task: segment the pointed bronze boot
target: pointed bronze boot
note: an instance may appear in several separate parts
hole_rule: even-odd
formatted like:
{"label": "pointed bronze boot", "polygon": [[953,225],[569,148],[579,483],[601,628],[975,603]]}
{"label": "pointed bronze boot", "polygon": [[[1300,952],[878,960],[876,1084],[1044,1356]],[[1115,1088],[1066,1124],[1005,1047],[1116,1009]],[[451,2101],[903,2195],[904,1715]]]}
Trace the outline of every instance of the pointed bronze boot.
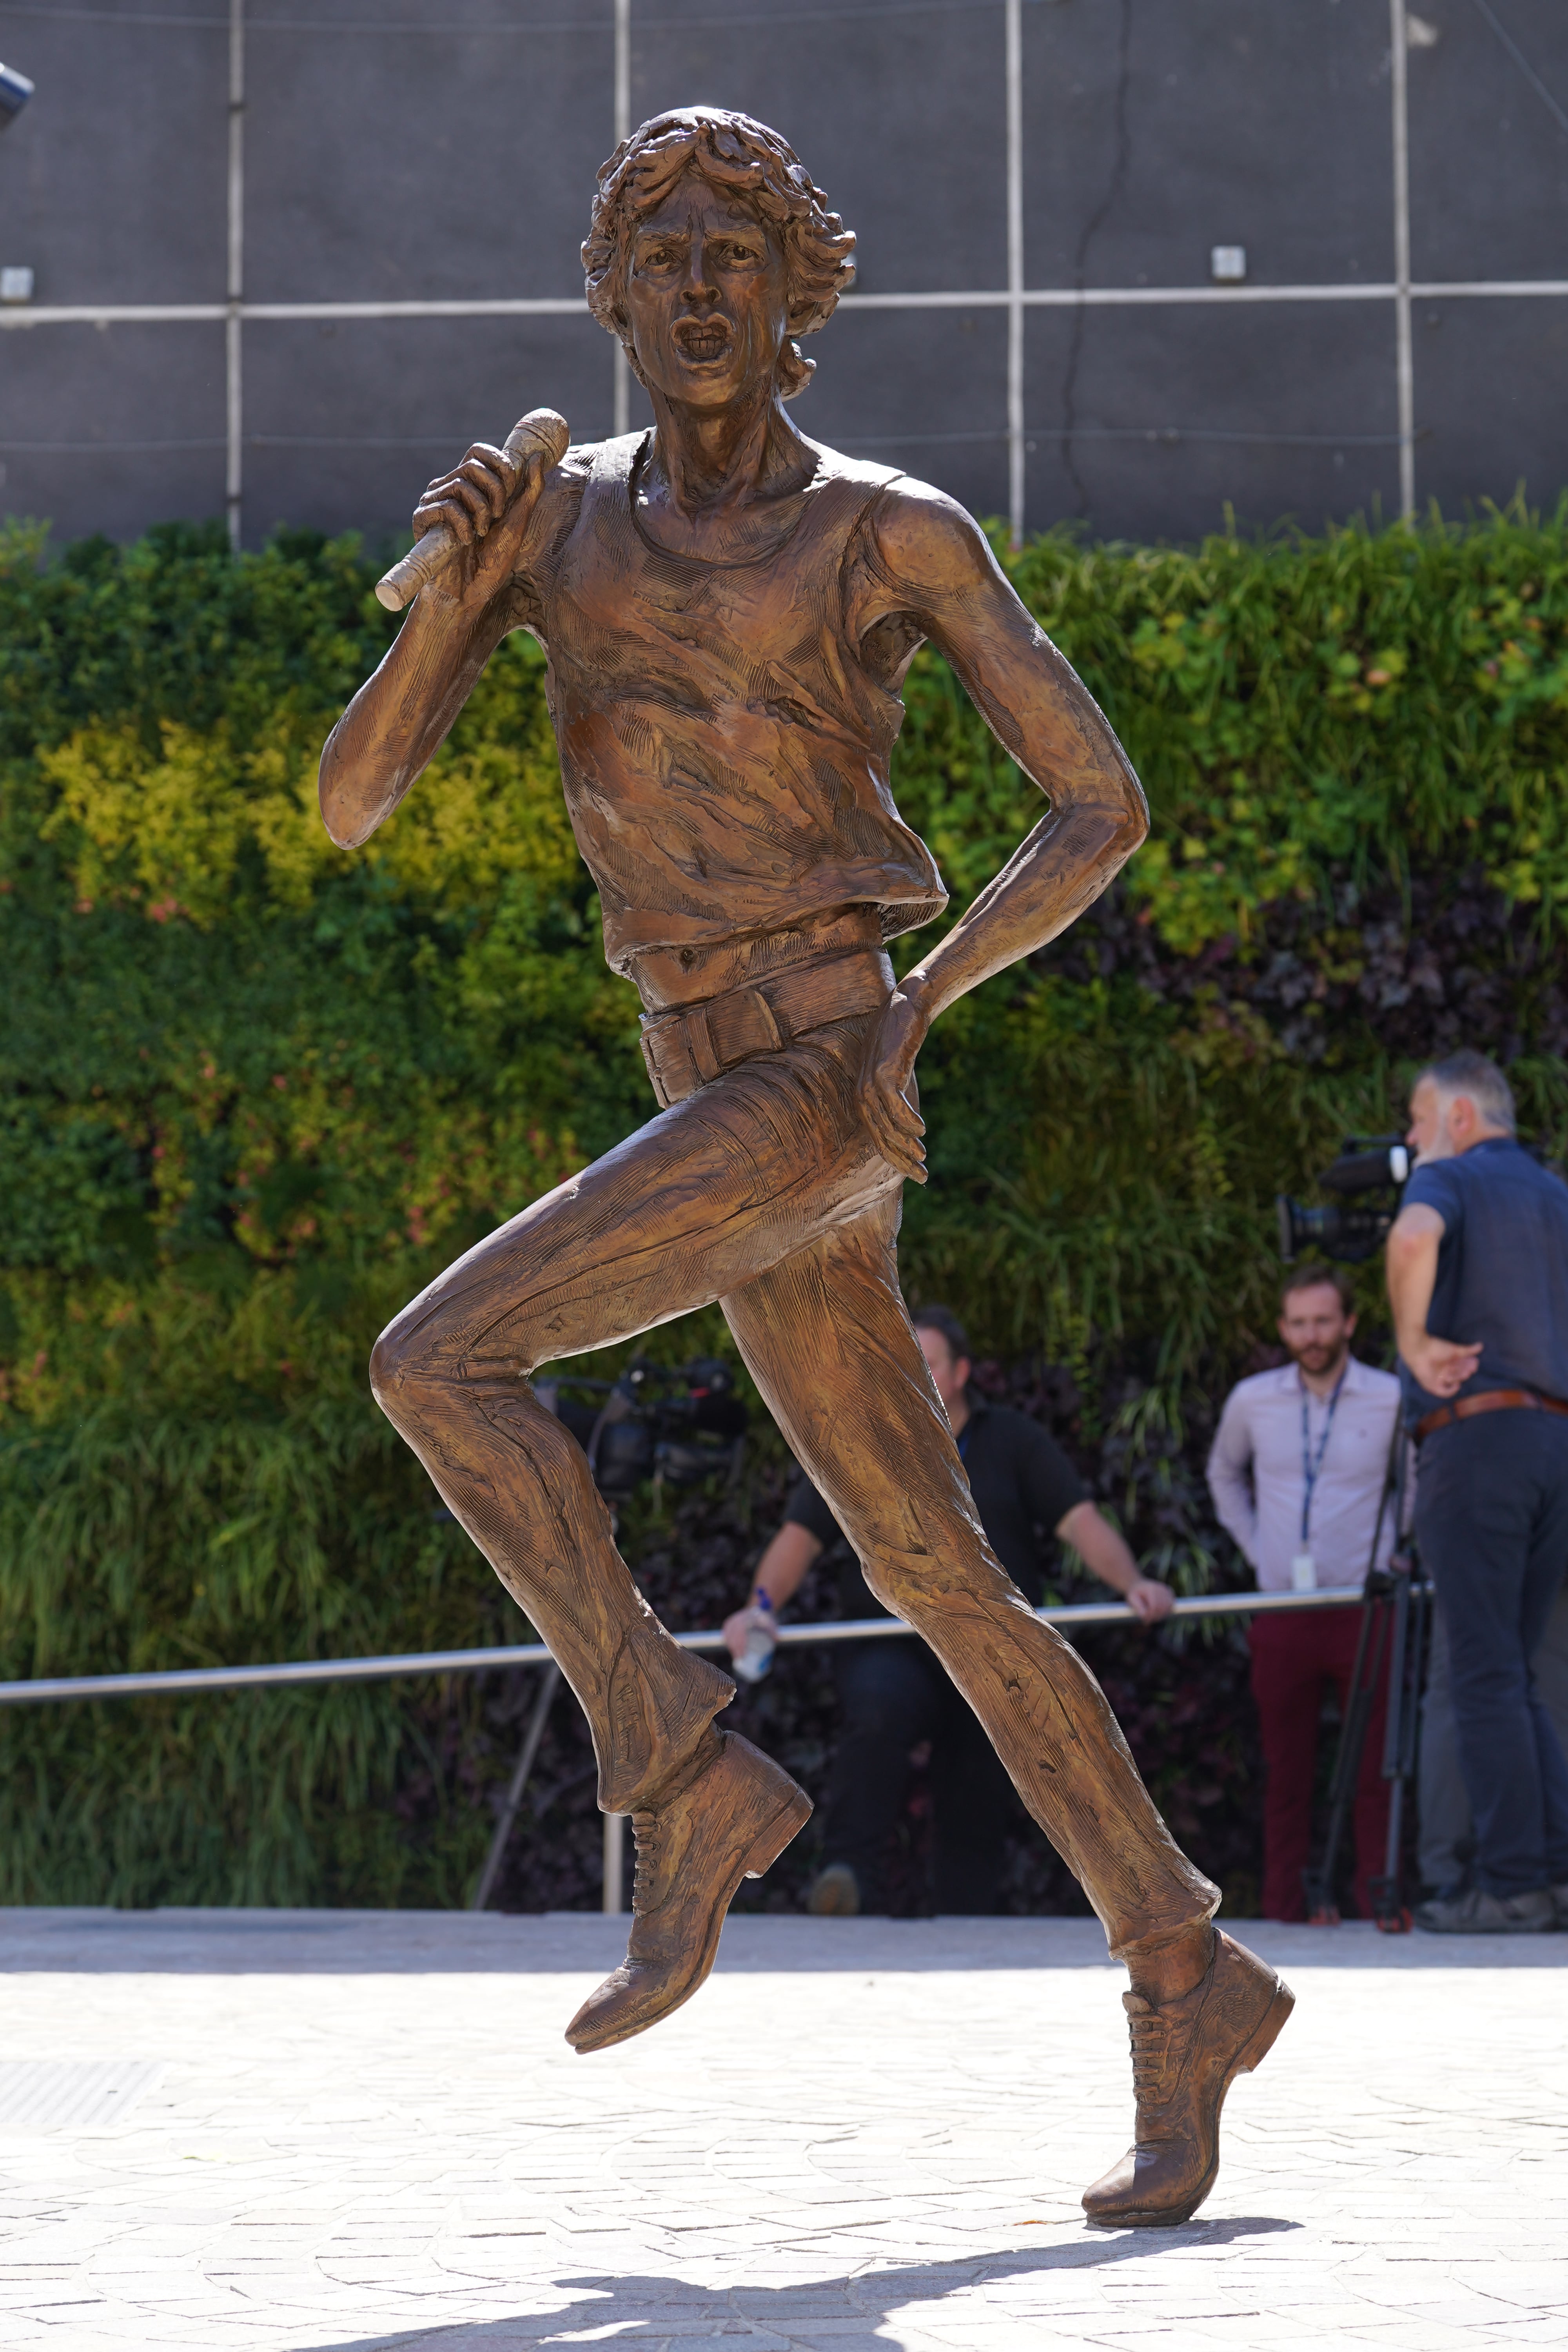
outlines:
{"label": "pointed bronze boot", "polygon": [[782,1769],[742,1738],[713,1729],[647,1808],[632,1813],[637,1855],[632,1927],[626,1958],[585,2001],[567,2029],[566,2039],[580,2053],[604,2049],[647,2030],[689,1999],[711,1970],[727,1907],[742,1878],[761,1876],[809,1818],[812,1802]]}
{"label": "pointed bronze boot", "polygon": [[1135,2142],[1122,2160],[1086,2191],[1081,2201],[1090,2221],[1105,2226],[1145,2227],[1174,2225],[1188,2220],[1208,2196],[1218,2172],[1218,2126],[1224,2095],[1237,2074],[1254,2069],[1268,2052],[1294,2006],[1294,1994],[1264,1962],[1218,1930],[1209,1970],[1193,1991],[1156,2008],[1131,1991],[1122,1996],[1131,2024],[1136,2110]]}

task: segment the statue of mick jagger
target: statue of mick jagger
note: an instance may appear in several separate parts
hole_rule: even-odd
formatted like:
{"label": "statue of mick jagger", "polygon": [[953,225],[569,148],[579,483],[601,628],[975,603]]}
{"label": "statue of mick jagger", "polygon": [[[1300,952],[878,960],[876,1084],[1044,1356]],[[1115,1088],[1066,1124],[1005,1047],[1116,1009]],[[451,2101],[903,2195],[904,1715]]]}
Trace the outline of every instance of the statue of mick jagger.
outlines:
{"label": "statue of mick jagger", "polygon": [[[1029,1608],[988,1547],[899,1287],[895,1249],[903,1182],[925,1181],[913,1068],[928,1027],[949,1003],[1063,931],[1140,845],[1148,823],[1141,788],[1102,713],[1012,591],[973,519],[936,489],[806,439],[785,409],[811,375],[795,338],[823,327],[853,277],[853,239],[781,137],[742,115],[694,107],[645,123],[604,166],[584,255],[591,310],[621,343],[655,410],[652,432],[570,447],[556,418],[468,454],[426,491],[415,516],[424,582],[396,643],[336,727],[321,759],[321,806],[333,839],[356,846],[395,810],[443,740],[494,647],[514,628],[542,642],[570,818],[602,899],[607,961],[637,987],[656,1115],[639,1131],[472,1248],[388,1327],[372,1360],[375,1396],[557,1658],[593,1725],[603,1809],[633,1816],[637,1867],[628,1954],[567,2028],[578,2051],[601,2049],[656,2024],[702,1984],[740,1879],[766,1871],[811,1810],[781,1768],[716,1722],[735,1685],[663,1632],[621,1559],[582,1451],[528,1384],[539,1365],[616,1342],[715,1301],[792,1449],[854,1544],[873,1591],[929,1643],[983,1723],[1030,1811],[1079,1878],[1131,1978],[1136,2144],[1083,2200],[1092,2220],[1130,2225],[1184,2221],[1213,2187],[1224,2092],[1268,2053],[1293,2002],[1272,1970],[1211,1925],[1219,1895],[1171,1840],[1088,1667]],[[930,852],[900,819],[888,782],[906,667],[926,639],[943,652],[996,738],[1046,795],[1047,813],[965,915],[896,985],[885,943],[939,914],[946,894]]]}

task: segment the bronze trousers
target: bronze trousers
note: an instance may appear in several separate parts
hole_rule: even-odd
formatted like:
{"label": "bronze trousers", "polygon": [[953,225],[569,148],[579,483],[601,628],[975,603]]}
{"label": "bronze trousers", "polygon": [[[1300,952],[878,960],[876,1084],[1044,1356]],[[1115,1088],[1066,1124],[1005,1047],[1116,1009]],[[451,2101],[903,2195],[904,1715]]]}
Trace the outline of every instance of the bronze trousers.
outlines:
{"label": "bronze trousers", "polygon": [[1115,1951],[1211,1916],[1218,1892],[1180,1853],[1152,1804],[1098,1684],[1073,1649],[1036,1617],[985,1542],[959,1456],[902,1302],[895,1265],[901,1179],[877,1153],[858,1110],[861,1055],[879,1013],[838,1021],[721,1074],[513,1219],[457,1262],[403,1312],[377,1342],[371,1372],[376,1397],[561,1664],[593,1727],[603,1808],[626,1813],[648,1801],[734,1693],[730,1677],[669,1641],[620,1559],[583,1451],[527,1384],[538,1366],[619,1341],[718,1300],[748,1368],[796,1456],[845,1528],[874,1592],[922,1635],[981,1720],[1032,1815],[1082,1883]]}

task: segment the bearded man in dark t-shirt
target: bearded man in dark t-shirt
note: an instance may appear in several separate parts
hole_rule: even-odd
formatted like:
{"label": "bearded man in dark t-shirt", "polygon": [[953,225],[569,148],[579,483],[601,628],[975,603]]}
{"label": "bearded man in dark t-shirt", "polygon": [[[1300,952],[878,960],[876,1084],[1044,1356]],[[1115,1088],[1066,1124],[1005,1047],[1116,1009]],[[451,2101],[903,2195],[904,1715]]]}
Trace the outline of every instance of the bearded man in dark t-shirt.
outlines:
{"label": "bearded man in dark t-shirt", "polygon": [[[1272,1970],[1211,1926],[1219,1893],[1180,1853],[1147,1795],[1100,1691],[1075,1652],[1036,1617],[988,1544],[897,1284],[900,1188],[925,1176],[913,1066],[941,1009],[1058,935],[1103,889],[1147,830],[1139,784],[1101,712],[1016,595],[975,522],[939,491],[806,440],[783,405],[810,377],[793,337],[823,326],[852,275],[852,239],[784,140],[745,116],[693,107],[645,123],[603,168],[584,256],[588,301],[650,394],[653,430],[569,450],[556,467],[480,444],[424,494],[415,529],[452,533],[460,551],[422,587],[390,652],[336,727],[321,759],[321,803],[332,839],[353,847],[390,815],[439,747],[493,650],[515,628],[541,641],[570,820],[601,898],[607,960],[638,989],[656,1118],[468,1253],[393,1322],[372,1356],[374,1395],[549,1646],[593,1726],[603,1808],[632,1816],[638,1860],[628,1954],[567,2029],[578,2051],[599,2050],[657,2023],[702,1984],[740,1879],[766,1870],[811,1811],[779,1767],[714,1722],[735,1684],[668,1635],[636,1589],[579,1446],[529,1385],[534,1370],[716,1303],[790,1446],[852,1536],[873,1589],[923,1635],[984,1726],[1029,1809],[1078,1874],[1131,1975],[1137,2144],[1085,2199],[1101,2222],[1180,2221],[1213,2186],[1225,2089],[1270,2049],[1292,2002]],[[931,855],[899,817],[888,775],[906,667],[925,639],[941,649],[1006,751],[1049,798],[1050,810],[963,916],[896,987],[884,943],[940,912],[944,894]]]}
{"label": "bearded man in dark t-shirt", "polygon": [[[933,1840],[932,1896],[939,1916],[987,1916],[998,1911],[1010,1804],[1007,1780],[977,1721],[924,1645],[900,1636],[832,1645],[840,1721],[823,1835],[823,1863],[807,1906],[817,1916],[851,1916],[887,1910],[889,1849],[907,1790],[912,1751],[929,1746]],[[1045,1547],[1054,1534],[1150,1624],[1169,1614],[1175,1596],[1165,1583],[1142,1576],[1124,1539],[1098,1509],[1074,1466],[1047,1431],[1028,1414],[987,1402],[972,1390],[968,1336],[950,1311],[932,1305],[915,1313],[913,1325],[963,1463],[977,1515],[996,1556],[1033,1606],[1043,1601]],[[830,1508],[803,1474],[790,1490],[784,1523],[757,1566],[749,1603],[727,1621],[723,1632],[731,1654],[740,1658],[757,1622],[772,1623],[823,1555],[837,1570],[839,1616],[852,1622],[889,1614],[871,1591]]]}

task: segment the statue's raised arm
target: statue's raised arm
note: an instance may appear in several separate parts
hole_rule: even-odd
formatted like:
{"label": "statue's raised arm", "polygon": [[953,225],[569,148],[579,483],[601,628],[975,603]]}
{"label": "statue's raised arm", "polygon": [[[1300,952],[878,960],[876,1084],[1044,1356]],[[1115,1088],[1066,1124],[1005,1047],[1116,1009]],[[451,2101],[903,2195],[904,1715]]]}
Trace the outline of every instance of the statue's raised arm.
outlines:
{"label": "statue's raised arm", "polygon": [[[359,847],[395,809],[444,740],[499,641],[516,622],[512,593],[545,479],[564,450],[565,435],[524,434],[525,417],[502,446],[476,442],[455,468],[428,484],[415,509],[416,558],[437,537],[450,542],[455,551],[424,577],[400,633],[376,672],[357,693],[323,749],[318,784],[325,829],[341,847]],[[407,567],[407,559],[383,581],[379,594]]]}

